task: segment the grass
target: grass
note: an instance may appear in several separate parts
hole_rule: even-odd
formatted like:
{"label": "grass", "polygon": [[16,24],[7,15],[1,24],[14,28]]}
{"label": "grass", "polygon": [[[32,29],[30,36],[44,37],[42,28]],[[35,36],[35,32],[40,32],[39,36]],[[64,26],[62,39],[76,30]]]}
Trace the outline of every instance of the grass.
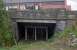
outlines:
{"label": "grass", "polygon": [[[77,47],[71,47],[67,45],[68,43],[66,40],[69,39],[67,37],[68,34],[67,33],[71,32],[69,30],[66,30],[64,32],[60,33],[59,34],[58,33],[55,36],[48,40],[48,41],[23,41],[23,42],[22,41],[18,43],[18,45],[14,45],[13,47],[9,47],[9,48],[0,48],[0,50],[77,50]],[[57,36],[59,36],[58,38]],[[58,34],[58,35],[57,35]],[[60,35],[61,35],[61,36]]]}
{"label": "grass", "polygon": [[29,42],[19,42],[17,46],[16,45],[10,48],[0,48],[0,50],[77,50],[77,48],[75,48],[71,47],[71,48],[65,45],[63,45],[61,40],[57,40],[53,42],[45,41],[41,41]]}

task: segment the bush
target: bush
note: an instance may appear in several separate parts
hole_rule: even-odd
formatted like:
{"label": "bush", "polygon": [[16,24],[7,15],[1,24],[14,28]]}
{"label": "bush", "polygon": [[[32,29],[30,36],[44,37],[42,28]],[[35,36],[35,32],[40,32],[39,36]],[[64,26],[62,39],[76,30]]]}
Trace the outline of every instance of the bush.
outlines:
{"label": "bush", "polygon": [[0,46],[7,46],[7,47],[12,45],[14,43],[12,34],[11,29],[11,24],[10,26],[11,22],[10,24],[10,18],[7,11],[2,8],[4,8],[3,1],[4,0],[0,0]]}

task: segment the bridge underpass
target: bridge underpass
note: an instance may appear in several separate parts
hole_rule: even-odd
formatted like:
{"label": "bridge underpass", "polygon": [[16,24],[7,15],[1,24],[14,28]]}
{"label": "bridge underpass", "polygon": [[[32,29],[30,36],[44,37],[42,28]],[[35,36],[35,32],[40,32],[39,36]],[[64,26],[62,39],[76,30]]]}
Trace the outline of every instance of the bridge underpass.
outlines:
{"label": "bridge underpass", "polygon": [[18,37],[19,35],[19,40],[47,40],[54,35],[55,27],[56,27],[56,23],[17,23],[18,25],[18,35],[19,33]]}
{"label": "bridge underpass", "polygon": [[60,31],[58,32],[63,31],[65,30],[63,29],[67,26],[70,26],[71,25],[71,21],[73,20],[30,20],[20,19],[16,19],[16,20],[11,23],[13,23],[13,27],[15,35],[17,41],[20,40],[47,40],[51,38],[52,36],[53,38],[54,32]]}
{"label": "bridge underpass", "polygon": [[18,36],[18,40],[47,40],[53,36],[55,31],[56,25],[56,21],[52,20],[48,21],[44,21],[40,20],[37,22],[37,20],[35,21],[31,20],[33,21],[28,20],[30,21],[26,22],[28,21],[24,22],[26,21],[21,22],[18,20],[20,22],[15,22],[17,23],[18,33],[17,38]]}

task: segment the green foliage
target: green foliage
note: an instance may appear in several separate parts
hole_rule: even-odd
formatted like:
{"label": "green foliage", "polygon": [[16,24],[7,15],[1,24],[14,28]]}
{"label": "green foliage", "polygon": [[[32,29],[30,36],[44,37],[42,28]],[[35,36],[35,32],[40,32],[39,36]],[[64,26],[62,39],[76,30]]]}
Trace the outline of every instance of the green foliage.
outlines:
{"label": "green foliage", "polygon": [[76,26],[72,26],[72,31],[76,36],[77,38],[77,24]]}
{"label": "green foliage", "polygon": [[0,46],[3,46],[1,45],[6,46],[11,46],[13,44],[13,40],[12,35],[10,22],[10,18],[7,11],[4,9],[4,6],[2,0],[0,0]]}
{"label": "green foliage", "polygon": [[68,12],[65,12],[65,17],[68,18]]}
{"label": "green foliage", "polygon": [[54,37],[55,35],[55,38],[60,39],[65,38],[63,37],[67,38],[70,32],[71,34],[72,30],[69,28],[64,28],[66,29],[62,32],[59,32],[55,33]]}

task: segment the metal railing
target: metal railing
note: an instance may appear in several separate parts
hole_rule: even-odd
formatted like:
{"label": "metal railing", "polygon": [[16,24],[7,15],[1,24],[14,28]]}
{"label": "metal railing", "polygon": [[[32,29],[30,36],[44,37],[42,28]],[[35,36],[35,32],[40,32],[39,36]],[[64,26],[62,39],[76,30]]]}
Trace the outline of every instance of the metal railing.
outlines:
{"label": "metal railing", "polygon": [[49,10],[34,10],[22,11],[15,11],[17,10],[13,11],[15,10],[11,11],[13,10],[9,11],[12,18],[18,18],[31,19],[73,19],[77,16],[75,15],[70,15],[72,14],[67,12],[67,15],[65,10],[57,10],[59,9],[55,10],[56,9],[52,10],[53,9]]}

